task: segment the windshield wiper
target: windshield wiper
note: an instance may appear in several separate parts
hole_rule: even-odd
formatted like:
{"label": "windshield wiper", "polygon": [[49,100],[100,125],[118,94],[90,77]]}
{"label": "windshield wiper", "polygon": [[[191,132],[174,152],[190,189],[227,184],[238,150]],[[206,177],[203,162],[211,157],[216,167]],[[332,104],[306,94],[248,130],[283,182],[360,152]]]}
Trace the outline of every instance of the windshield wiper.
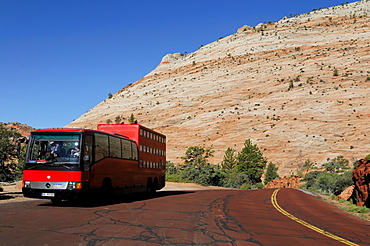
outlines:
{"label": "windshield wiper", "polygon": [[66,168],[70,170],[71,170],[73,169],[65,164],[55,164],[52,166],[61,166]]}

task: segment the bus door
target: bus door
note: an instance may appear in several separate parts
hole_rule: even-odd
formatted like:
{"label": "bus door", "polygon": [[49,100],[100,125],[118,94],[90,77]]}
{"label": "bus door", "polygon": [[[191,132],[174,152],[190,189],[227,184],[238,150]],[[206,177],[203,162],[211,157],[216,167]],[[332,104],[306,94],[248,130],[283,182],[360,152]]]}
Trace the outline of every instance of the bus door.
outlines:
{"label": "bus door", "polygon": [[93,139],[94,139],[92,134],[85,134],[83,140],[82,162],[83,178],[84,183],[89,187],[93,184],[93,183],[91,171],[91,164],[92,166],[94,160],[93,149],[93,143],[94,143]]}

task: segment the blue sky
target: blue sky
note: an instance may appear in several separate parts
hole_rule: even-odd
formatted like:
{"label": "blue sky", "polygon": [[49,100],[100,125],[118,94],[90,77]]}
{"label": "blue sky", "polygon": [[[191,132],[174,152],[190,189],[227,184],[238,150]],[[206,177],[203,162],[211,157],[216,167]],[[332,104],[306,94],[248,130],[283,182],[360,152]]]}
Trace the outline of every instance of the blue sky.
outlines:
{"label": "blue sky", "polygon": [[193,52],[201,46],[236,32],[238,28],[244,25],[254,26],[261,22],[276,21],[286,16],[309,12],[314,9],[323,8],[338,5],[347,2],[338,0],[313,0],[307,1],[287,0],[283,1],[273,0],[250,1],[246,0],[215,0],[211,1],[193,0],[135,0],[128,1],[120,0],[0,0],[0,121],[5,123],[17,121],[37,128],[63,127],[105,99],[109,93],[114,93],[127,85],[140,79],[155,68],[166,54],[180,52]]}

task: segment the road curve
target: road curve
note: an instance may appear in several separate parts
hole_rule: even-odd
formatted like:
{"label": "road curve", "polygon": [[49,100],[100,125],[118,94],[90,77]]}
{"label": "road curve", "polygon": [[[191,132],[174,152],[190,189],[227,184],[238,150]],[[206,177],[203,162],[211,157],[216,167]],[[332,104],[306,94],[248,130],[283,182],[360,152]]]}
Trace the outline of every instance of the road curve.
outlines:
{"label": "road curve", "polygon": [[[345,245],[341,239],[354,245],[370,245],[370,224],[354,217],[348,215],[330,204],[323,202],[318,198],[295,189],[286,189],[246,190],[248,191],[223,189],[203,190],[176,190],[172,189],[159,192],[152,198],[148,198],[142,195],[132,195],[110,201],[93,201],[75,204],[65,203],[60,206],[52,205],[48,200],[30,200],[22,202],[0,204],[0,245],[86,245],[90,246],[101,245],[286,245]],[[311,228],[319,228],[328,234],[336,236],[332,238]],[[294,217],[314,227],[308,227],[292,219]],[[287,213],[283,213],[276,208],[276,204]]]}

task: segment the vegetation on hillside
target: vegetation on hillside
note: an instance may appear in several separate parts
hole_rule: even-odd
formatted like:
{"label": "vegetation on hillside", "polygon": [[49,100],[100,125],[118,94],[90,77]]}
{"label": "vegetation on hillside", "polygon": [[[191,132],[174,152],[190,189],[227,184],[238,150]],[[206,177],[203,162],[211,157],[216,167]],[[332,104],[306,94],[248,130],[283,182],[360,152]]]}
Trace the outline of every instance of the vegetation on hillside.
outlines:
{"label": "vegetation on hillside", "polygon": [[[22,168],[24,155],[25,151],[25,147],[21,148],[19,146],[19,141],[21,134],[14,130],[9,130],[0,122],[0,182],[11,182],[16,181],[21,179],[22,173]],[[21,154],[19,156],[18,148],[20,148]]]}
{"label": "vegetation on hillside", "polygon": [[[314,192],[317,192],[329,195],[337,196],[342,193],[344,189],[354,184],[352,179],[352,175],[353,171],[356,166],[356,162],[353,168],[349,168],[349,161],[342,156],[338,156],[332,159],[328,159],[327,162],[322,165],[323,169],[309,172],[304,176],[302,181],[306,182],[300,187]],[[352,203],[356,202],[356,197],[351,197]]]}
{"label": "vegetation on hillside", "polygon": [[224,158],[220,165],[214,165],[209,163],[208,158],[212,156],[214,151],[210,148],[196,146],[192,146],[187,149],[183,158],[184,162],[185,163],[177,166],[170,162],[167,163],[167,181],[184,182],[192,182],[204,185],[222,186],[223,187],[247,189],[263,187],[262,178],[267,161],[263,154],[256,145],[252,144],[252,141],[249,139],[245,141],[243,149],[236,154],[234,149],[228,148],[225,152]]}
{"label": "vegetation on hillside", "polygon": [[[192,146],[187,149],[183,157],[184,163],[179,165],[169,162],[167,164],[167,181],[182,182],[192,182],[204,185],[220,186],[232,188],[247,189],[263,188],[266,184],[272,180],[280,178],[277,172],[278,168],[272,162],[268,162],[259,148],[249,139],[245,141],[244,146],[240,152],[236,153],[236,149],[226,148],[222,162],[218,165],[209,164],[208,158],[213,156],[213,152],[212,148],[208,148],[196,146]],[[349,168],[349,161],[342,156],[337,156],[323,164],[320,170],[317,168],[316,163],[310,160],[306,160],[302,166],[303,169],[317,169],[305,174],[307,175],[298,174],[302,177],[302,184],[301,188],[320,193],[337,196],[347,187],[353,185],[352,176],[353,168]],[[262,177],[264,173],[264,185],[262,182]]]}

